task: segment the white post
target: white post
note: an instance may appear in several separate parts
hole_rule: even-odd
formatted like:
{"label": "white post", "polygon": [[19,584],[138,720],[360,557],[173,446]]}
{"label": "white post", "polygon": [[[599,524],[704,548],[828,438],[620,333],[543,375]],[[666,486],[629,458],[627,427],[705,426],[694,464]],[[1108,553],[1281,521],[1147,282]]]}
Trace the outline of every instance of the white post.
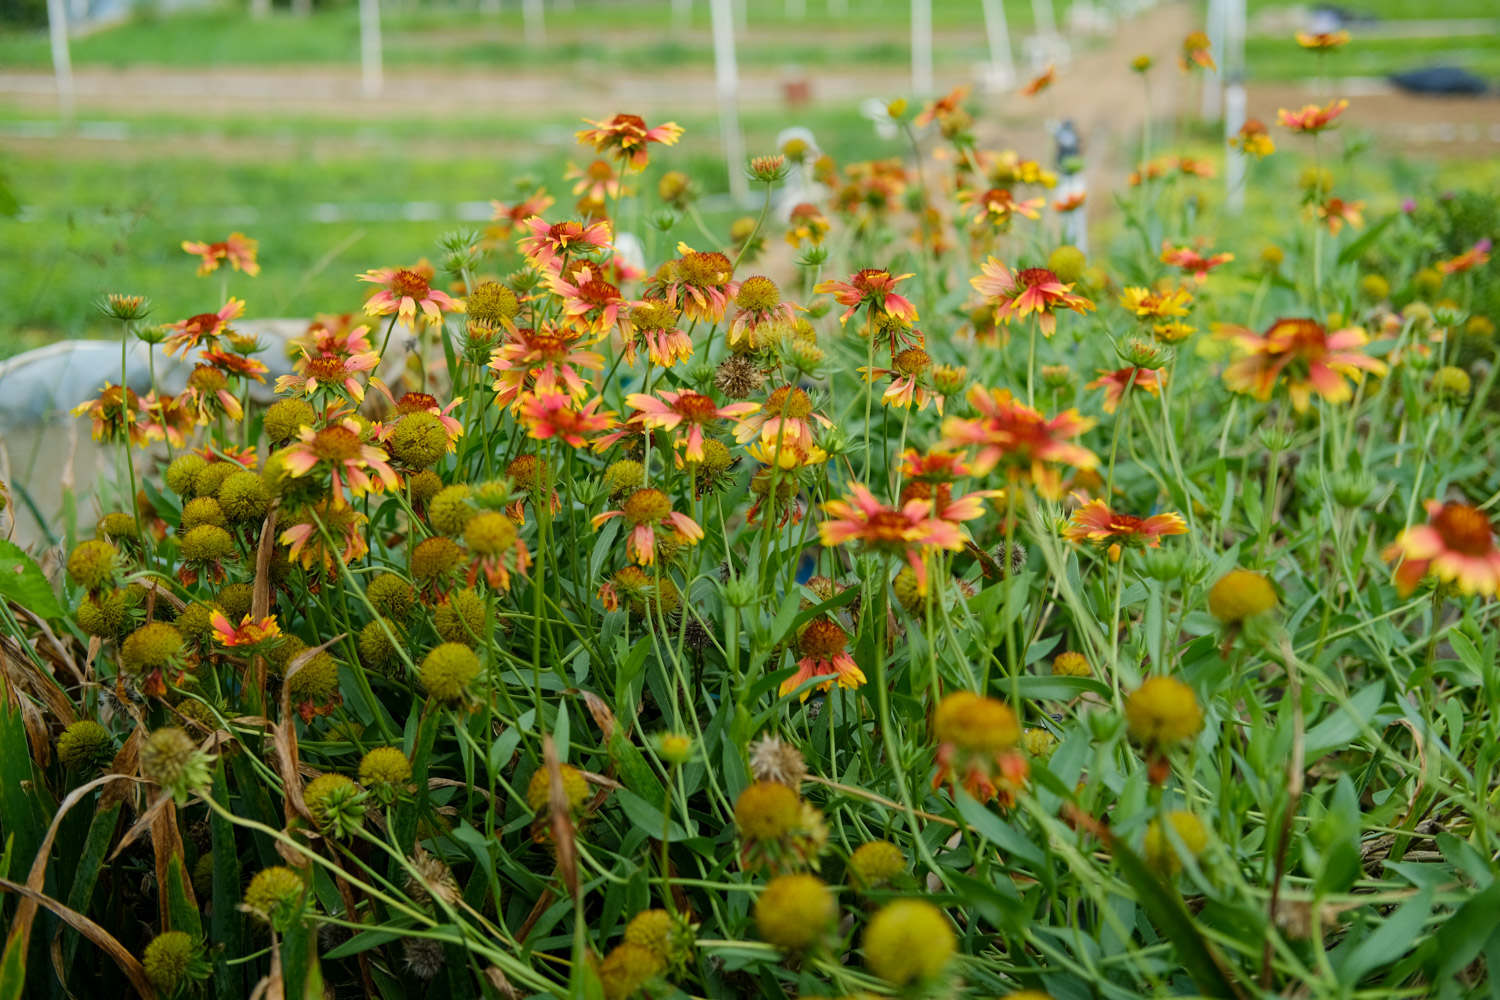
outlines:
{"label": "white post", "polygon": [[[1245,0],[1228,0],[1225,16],[1225,31],[1223,67],[1227,82],[1225,97],[1225,138],[1235,135],[1244,124],[1246,117],[1245,63],[1246,5]],[[1230,152],[1226,167],[1226,207],[1233,214],[1239,214],[1243,211],[1245,196],[1246,155],[1237,149]]]}
{"label": "white post", "polygon": [[359,7],[362,94],[367,98],[377,98],[383,89],[382,43],[379,0],[360,0]]}
{"label": "white post", "polygon": [[738,121],[737,104],[738,79],[734,38],[734,12],[731,0],[710,0],[710,6],[715,62],[715,72],[722,140],[731,195],[737,203],[746,203],[749,197],[748,180],[745,173],[747,165],[743,138]]}
{"label": "white post", "polygon": [[1033,15],[1036,33],[1049,41],[1057,37],[1056,21],[1051,0],[1032,0]]}
{"label": "white post", "polygon": [[526,44],[530,47],[536,47],[545,45],[545,34],[544,13],[542,0],[523,0],[523,33]]}
{"label": "white post", "polygon": [[932,33],[931,0],[911,0],[911,49],[913,97],[920,98],[930,96],[934,91],[932,52]]}
{"label": "white post", "polygon": [[990,58],[988,85],[994,90],[1007,89],[1015,83],[1016,77],[1014,61],[1003,0],[982,0],[982,6]]}
{"label": "white post", "polygon": [[270,16],[271,12],[271,5],[270,0],[250,0],[250,12],[252,17],[259,19]]}
{"label": "white post", "polygon": [[806,14],[806,4],[805,0],[786,0],[786,14],[788,18],[801,20],[805,18]]}
{"label": "white post", "polygon": [[1218,118],[1222,112],[1225,27],[1227,13],[1225,0],[1210,0],[1207,12],[1207,33],[1217,70],[1204,70],[1201,106],[1201,117],[1210,120]]}
{"label": "white post", "polygon": [[829,14],[836,17],[842,17],[848,15],[848,4],[847,0],[829,0],[828,7]]}
{"label": "white post", "polygon": [[75,92],[69,48],[67,16],[63,0],[47,0],[50,45],[57,93],[59,115],[65,127],[72,125],[75,109]]}

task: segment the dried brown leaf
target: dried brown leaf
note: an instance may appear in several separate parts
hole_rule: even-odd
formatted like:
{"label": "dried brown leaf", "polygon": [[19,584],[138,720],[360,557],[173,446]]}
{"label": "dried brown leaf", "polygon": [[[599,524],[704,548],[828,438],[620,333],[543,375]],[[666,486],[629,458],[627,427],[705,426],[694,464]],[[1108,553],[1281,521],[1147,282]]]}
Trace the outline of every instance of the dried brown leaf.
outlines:
{"label": "dried brown leaf", "polygon": [[575,902],[579,894],[575,834],[570,812],[570,807],[553,738],[549,733],[543,737],[543,758],[549,781],[549,822],[557,858],[558,868]]}
{"label": "dried brown leaf", "polygon": [[6,879],[0,879],[0,889],[16,893],[35,906],[40,905],[56,915],[83,936],[106,952],[115,962],[144,1000],[155,1000],[156,994],[138,960],[106,930],[85,916],[44,894],[25,886]]}

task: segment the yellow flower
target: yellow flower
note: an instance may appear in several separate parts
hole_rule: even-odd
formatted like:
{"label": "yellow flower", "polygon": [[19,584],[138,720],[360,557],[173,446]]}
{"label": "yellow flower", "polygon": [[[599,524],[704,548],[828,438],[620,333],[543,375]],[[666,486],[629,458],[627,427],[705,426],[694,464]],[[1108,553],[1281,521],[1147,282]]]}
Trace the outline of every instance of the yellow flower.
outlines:
{"label": "yellow flower", "polygon": [[[1144,841],[1144,852],[1146,861],[1158,871],[1167,875],[1174,875],[1182,869],[1181,858],[1164,832],[1160,822],[1154,819],[1148,826]],[[1167,812],[1166,818],[1183,847],[1194,857],[1200,855],[1208,845],[1208,834],[1201,821],[1192,813],[1179,810]]]}
{"label": "yellow flower", "polygon": [[898,900],[887,905],[874,916],[865,932],[863,943],[866,963],[875,974],[898,987],[932,978],[942,971],[954,954],[956,943],[950,922],[936,906],[923,900]]}
{"label": "yellow flower", "polygon": [[1246,569],[1234,569],[1214,584],[1208,595],[1209,612],[1222,623],[1227,625],[1240,623],[1247,619],[1268,611],[1275,607],[1277,600],[1273,586],[1264,575]]}
{"label": "yellow flower", "polygon": [[837,915],[836,900],[826,884],[814,876],[803,874],[779,876],[771,881],[756,901],[755,918],[760,937],[783,951],[804,951],[818,944],[832,926]]}
{"label": "yellow flower", "polygon": [[1147,748],[1158,749],[1192,740],[1202,729],[1204,724],[1203,712],[1192,689],[1174,678],[1159,676],[1149,678],[1125,700],[1125,713],[1130,736]]}

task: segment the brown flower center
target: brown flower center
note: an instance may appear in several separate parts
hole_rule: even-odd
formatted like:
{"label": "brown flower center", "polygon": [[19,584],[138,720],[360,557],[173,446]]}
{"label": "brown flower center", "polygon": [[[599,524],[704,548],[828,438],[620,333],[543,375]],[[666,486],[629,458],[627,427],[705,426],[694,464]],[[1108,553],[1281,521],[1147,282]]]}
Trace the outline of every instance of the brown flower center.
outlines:
{"label": "brown flower center", "polygon": [[396,413],[403,415],[419,412],[429,412],[439,407],[436,398],[429,394],[417,392],[407,392],[396,403]]}
{"label": "brown flower center", "polygon": [[1447,548],[1467,556],[1484,556],[1493,552],[1493,529],[1484,513],[1469,505],[1457,503],[1446,504],[1433,519],[1432,524]]}
{"label": "brown flower center", "polygon": [[311,446],[314,453],[322,460],[334,463],[344,462],[357,458],[364,446],[358,434],[341,425],[335,425],[317,432]]}
{"label": "brown flower center", "polygon": [[319,381],[328,381],[338,378],[344,374],[343,364],[338,359],[329,357],[308,358],[305,365],[307,375]]}
{"label": "brown flower center", "polygon": [[744,281],[736,298],[736,303],[740,309],[751,312],[762,312],[776,307],[780,302],[779,290],[773,280],[763,276],[752,276]]}
{"label": "brown flower center", "polygon": [[410,269],[400,269],[390,278],[390,289],[393,294],[402,297],[409,297],[420,300],[427,296],[430,290],[429,281],[419,273]]}
{"label": "brown flower center", "polygon": [[611,283],[598,279],[593,279],[582,284],[579,288],[579,298],[595,307],[603,307],[620,300],[620,293],[618,288]]}
{"label": "brown flower center", "polygon": [[1034,287],[1059,281],[1057,275],[1048,268],[1027,268],[1018,272],[1016,276],[1019,283],[1027,287]]}
{"label": "brown flower center", "polygon": [[227,384],[227,378],[222,372],[208,365],[197,365],[188,378],[188,384],[197,391],[204,393],[211,393],[225,388]]}
{"label": "brown flower center", "polygon": [[635,491],[625,502],[622,509],[627,520],[634,525],[659,523],[671,510],[671,502],[665,494],[655,489],[648,488]]}
{"label": "brown flower center", "polygon": [[705,423],[717,417],[717,406],[711,398],[700,394],[688,392],[682,394],[674,405],[674,409],[689,422],[696,423]]}
{"label": "brown flower center", "polygon": [[714,287],[722,285],[729,281],[733,270],[731,262],[724,254],[716,252],[695,252],[684,255],[678,262],[678,275],[683,283],[696,287]]}
{"label": "brown flower center", "polygon": [[799,638],[798,647],[803,656],[821,660],[829,660],[834,656],[845,650],[848,637],[844,630],[827,617],[821,617],[809,623]]}
{"label": "brown flower center", "polygon": [[893,360],[893,368],[902,375],[919,375],[928,370],[932,364],[931,358],[926,351],[920,348],[908,348],[898,353]]}
{"label": "brown flower center", "polygon": [[222,322],[221,317],[215,313],[208,313],[192,316],[185,322],[185,332],[196,334],[204,334],[216,330]]}
{"label": "brown flower center", "polygon": [[769,395],[764,410],[769,416],[790,419],[806,420],[812,413],[812,403],[806,392],[796,387],[784,386],[775,390]]}

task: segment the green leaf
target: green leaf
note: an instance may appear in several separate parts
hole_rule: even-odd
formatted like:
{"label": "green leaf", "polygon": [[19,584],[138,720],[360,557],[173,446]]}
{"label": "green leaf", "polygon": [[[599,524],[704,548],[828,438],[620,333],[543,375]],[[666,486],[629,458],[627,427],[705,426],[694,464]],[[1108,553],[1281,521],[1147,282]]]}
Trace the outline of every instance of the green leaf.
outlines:
{"label": "green leaf", "polygon": [[1384,681],[1376,681],[1357,692],[1350,700],[1347,706],[1342,706],[1307,732],[1305,737],[1306,759],[1309,765],[1317,759],[1330,752],[1347,746],[1374,718],[1384,699]]}
{"label": "green leaf", "polygon": [[1342,947],[1335,952],[1333,959],[1341,983],[1351,987],[1360,982],[1371,971],[1398,960],[1421,940],[1421,932],[1432,910],[1432,889],[1423,889],[1391,914],[1370,934],[1348,949]]}
{"label": "green leaf", "polygon": [[324,958],[331,960],[343,959],[396,940],[402,936],[399,931],[387,930],[369,930],[358,932],[346,941],[325,953]]}
{"label": "green leaf", "polygon": [[1392,213],[1371,226],[1359,237],[1343,248],[1338,255],[1337,260],[1338,264],[1343,265],[1356,260],[1381,237],[1385,230],[1397,219],[1397,213]]}
{"label": "green leaf", "polygon": [[0,596],[45,619],[61,618],[65,613],[41,569],[20,547],[6,540],[0,540]]}
{"label": "green leaf", "polygon": [[1109,846],[1124,879],[1134,889],[1137,900],[1152,922],[1175,945],[1177,957],[1200,991],[1206,996],[1247,1000],[1247,994],[1241,989],[1211,945],[1199,932],[1193,918],[1175,888],[1160,882],[1139,856],[1122,841],[1112,837]]}
{"label": "green leaf", "polygon": [[1472,896],[1459,907],[1436,932],[1432,939],[1435,946],[1427,966],[1429,978],[1439,982],[1446,980],[1473,961],[1485,944],[1500,926],[1500,879],[1496,879],[1484,890]]}
{"label": "green leaf", "polygon": [[[655,838],[660,838],[664,828],[664,819],[661,809],[622,787],[616,790],[612,797],[621,807],[630,821],[650,833]],[[696,824],[692,830],[684,830],[674,817],[667,829],[668,834],[674,841],[696,836]]]}
{"label": "green leaf", "polygon": [[964,821],[981,837],[999,847],[1008,854],[1022,858],[1039,868],[1046,867],[1047,862],[1041,850],[1006,822],[960,788],[955,795],[955,804]]}

